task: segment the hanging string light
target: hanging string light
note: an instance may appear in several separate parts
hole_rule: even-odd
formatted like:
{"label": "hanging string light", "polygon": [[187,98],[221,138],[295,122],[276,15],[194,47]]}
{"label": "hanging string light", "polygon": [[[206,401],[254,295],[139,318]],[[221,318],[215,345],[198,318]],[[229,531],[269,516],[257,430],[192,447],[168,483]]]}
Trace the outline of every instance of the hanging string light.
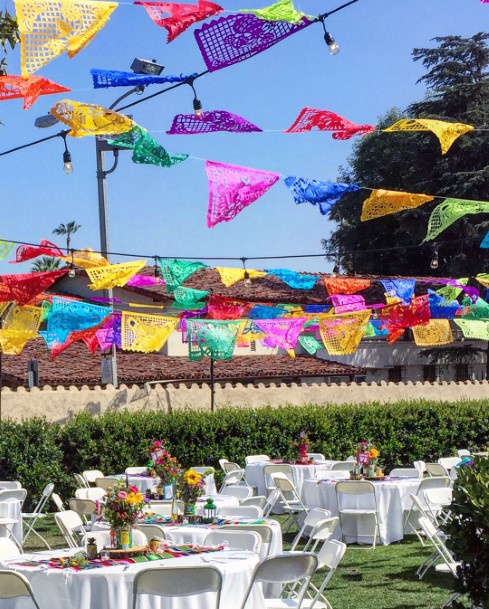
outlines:
{"label": "hanging string light", "polygon": [[327,46],[331,55],[337,55],[340,51],[340,47],[331,34],[326,30],[325,21],[325,16],[320,16],[319,18],[322,24],[324,32],[324,39]]}
{"label": "hanging string light", "polygon": [[438,244],[436,242],[431,245],[432,256],[430,264],[430,268],[433,269],[437,269],[439,265],[439,263]]}
{"label": "hanging string light", "polygon": [[187,83],[192,89],[192,90],[194,94],[193,102],[193,106],[194,112],[196,116],[201,117],[202,115],[202,102],[198,99],[196,91],[194,85],[194,79],[190,79]]}
{"label": "hanging string light", "polygon": [[63,133],[62,136],[64,143],[65,149],[63,153],[63,170],[66,175],[71,174],[73,171],[73,167],[72,162],[71,155],[68,149],[66,139],[66,133]]}
{"label": "hanging string light", "polygon": [[251,285],[251,279],[248,271],[246,268],[246,264],[247,258],[243,257],[242,256],[241,261],[243,265],[244,273],[243,281],[244,279],[244,285],[249,286]]}

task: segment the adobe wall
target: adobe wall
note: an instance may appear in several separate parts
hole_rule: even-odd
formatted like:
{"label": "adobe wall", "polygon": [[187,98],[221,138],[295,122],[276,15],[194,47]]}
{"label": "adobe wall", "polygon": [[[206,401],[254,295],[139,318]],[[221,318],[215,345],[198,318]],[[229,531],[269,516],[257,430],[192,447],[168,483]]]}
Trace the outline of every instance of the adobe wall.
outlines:
{"label": "adobe wall", "polygon": [[[1,415],[3,420],[9,418],[17,421],[38,416],[45,416],[49,421],[62,423],[66,422],[80,412],[99,414],[121,410],[157,410],[165,412],[188,408],[210,410],[210,389],[208,385],[187,387],[183,384],[157,385],[148,384],[141,388],[136,386],[128,387],[123,385],[117,389],[111,386],[104,388],[49,387],[13,390],[3,387],[1,394]],[[489,383],[485,381],[426,383],[428,382],[387,383],[383,381],[377,384],[371,383],[328,385],[324,383],[308,384],[283,384],[233,385],[229,383],[215,386],[215,407],[223,406],[242,407],[246,406],[259,407],[266,404],[275,407],[288,404],[298,405],[312,403],[327,407],[328,404],[363,403],[377,401],[383,403],[422,399],[440,401],[475,400],[489,398]]]}

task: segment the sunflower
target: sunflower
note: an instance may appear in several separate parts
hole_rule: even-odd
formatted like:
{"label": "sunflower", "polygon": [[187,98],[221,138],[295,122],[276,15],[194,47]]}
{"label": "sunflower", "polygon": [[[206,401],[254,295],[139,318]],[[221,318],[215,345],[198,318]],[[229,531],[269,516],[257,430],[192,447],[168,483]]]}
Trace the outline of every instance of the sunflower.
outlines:
{"label": "sunflower", "polygon": [[194,470],[188,470],[185,474],[184,479],[185,477],[185,481],[188,485],[193,486],[198,485],[202,479],[200,474]]}

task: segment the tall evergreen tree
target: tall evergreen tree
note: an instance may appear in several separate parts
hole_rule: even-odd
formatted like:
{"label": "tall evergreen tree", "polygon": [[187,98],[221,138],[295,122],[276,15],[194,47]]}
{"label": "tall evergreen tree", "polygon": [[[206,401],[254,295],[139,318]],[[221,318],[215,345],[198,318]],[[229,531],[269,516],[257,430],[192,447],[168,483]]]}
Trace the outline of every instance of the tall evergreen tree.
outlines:
{"label": "tall evergreen tree", "polygon": [[[19,40],[19,33],[16,19],[6,10],[4,11],[0,11],[0,46],[4,55],[7,54],[8,48],[13,49]],[[4,56],[0,60],[0,75],[6,74],[5,67],[6,69],[6,58]]]}
{"label": "tall evergreen tree", "polygon": [[[489,33],[479,33],[468,39],[457,36],[435,37],[436,47],[413,49],[414,61],[421,61],[427,72],[419,81],[427,85],[428,90],[424,100],[413,103],[403,112],[393,108],[380,118],[377,129],[383,129],[402,118],[427,118],[468,123],[478,129],[459,138],[445,155],[441,156],[439,142],[433,134],[425,132],[373,133],[356,142],[348,167],[341,169],[341,180],[355,183],[361,186],[476,200],[489,201],[489,169],[487,153],[489,138],[489,112]],[[433,244],[420,245],[426,234],[428,219],[432,211],[442,200],[437,199],[416,209],[401,212],[365,222],[360,221],[362,202],[371,194],[363,190],[345,195],[333,209],[329,217],[338,224],[329,239],[323,239],[323,246],[329,258],[340,263],[346,273],[366,273],[386,275],[443,275],[463,276],[489,271],[489,254],[478,245],[489,228],[489,214],[467,216],[457,221],[437,238],[440,264],[436,273],[429,268]]]}

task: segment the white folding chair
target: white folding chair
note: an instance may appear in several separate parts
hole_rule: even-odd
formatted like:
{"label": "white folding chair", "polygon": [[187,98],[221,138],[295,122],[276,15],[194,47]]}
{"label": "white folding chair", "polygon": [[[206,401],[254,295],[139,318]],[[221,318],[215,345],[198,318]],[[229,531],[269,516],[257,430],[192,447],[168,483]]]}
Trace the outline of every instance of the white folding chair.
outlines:
{"label": "white folding chair", "polygon": [[[380,541],[380,532],[378,510],[375,489],[374,485],[368,481],[338,481],[335,486],[340,524],[343,536],[344,520],[345,515],[348,517],[361,518],[365,516],[372,517],[374,524],[372,547],[373,550],[376,544],[377,534]],[[361,497],[366,499],[368,504],[362,508],[357,508],[345,506],[344,502],[353,497]]]}
{"label": "white folding chair", "polygon": [[271,475],[278,473],[285,474],[293,484],[294,479],[293,470],[291,464],[268,464],[263,467],[263,473],[265,484],[266,489],[268,493],[276,488]]}
{"label": "white folding chair", "polygon": [[92,516],[97,514],[97,505],[94,500],[73,498],[68,501],[69,509],[74,511],[81,516],[84,526],[85,530],[89,531],[92,527]]}
{"label": "white folding chair", "polygon": [[263,495],[257,496],[257,495],[249,497],[239,500],[240,506],[248,506],[253,505],[261,508],[263,513],[263,511],[267,505],[267,498]]}
{"label": "white folding chair", "polygon": [[97,477],[94,481],[96,487],[101,488],[105,490],[108,490],[112,488],[117,481],[117,479],[116,478],[106,477]]}
{"label": "white folding chair", "polygon": [[318,588],[311,580],[306,594],[310,597],[303,600],[302,605],[302,609],[332,609],[330,602],[324,595],[324,591],[334,574],[346,551],[346,544],[337,540],[326,540],[317,554],[318,561],[317,572],[321,569],[327,569],[326,574]]}
{"label": "white folding chair", "polygon": [[413,466],[421,473],[421,477],[426,471],[426,465],[425,461],[419,460],[413,462]]}
{"label": "white folding chair", "polygon": [[[27,494],[26,489],[19,489],[18,488],[0,491],[0,502],[10,502],[16,506],[12,507],[12,511],[9,510],[9,516],[0,518],[0,527],[4,528],[7,536],[14,541],[17,546],[22,550],[22,545],[19,539],[15,536],[13,528],[19,523],[21,516],[21,510]],[[13,510],[16,513],[12,513]]]}
{"label": "white folding chair", "polygon": [[[465,449],[459,449],[458,448],[457,453],[461,460],[464,456],[470,456],[471,454],[471,452],[469,450]],[[0,485],[1,487],[1,482]]]}
{"label": "white folding chair", "polygon": [[311,579],[317,567],[318,560],[315,554],[309,553],[287,553],[263,559],[256,567],[241,606],[244,609],[254,586],[258,584],[278,584],[292,586],[295,594],[294,598],[285,599],[277,598],[268,598],[264,601],[266,609],[276,609],[281,608],[300,609]]}
{"label": "white folding chair", "polygon": [[257,533],[260,536],[262,544],[262,549],[264,545],[265,547],[267,557],[270,552],[270,548],[273,534],[271,526],[266,524],[259,524],[255,525],[251,524],[240,524],[238,525],[225,525],[219,528],[220,531],[229,531],[233,532],[240,531],[249,531]]}
{"label": "white folding chair", "polygon": [[55,520],[61,532],[69,547],[74,548],[80,547],[79,536],[87,535],[81,518],[77,513],[72,510],[66,510],[64,511],[55,513]]}
{"label": "white folding chair", "polygon": [[27,495],[27,490],[23,489],[19,489],[8,489],[0,491],[0,502],[8,500],[15,499],[19,501],[21,509],[24,503],[25,499]]}
{"label": "white folding chair", "polygon": [[354,461],[348,460],[350,461],[340,461],[333,464],[331,468],[331,471],[339,471],[337,470],[351,472],[355,468],[356,462],[356,461],[352,460]]}
{"label": "white folding chair", "polygon": [[[110,547],[110,531],[94,531],[87,533],[83,535],[79,544],[77,545],[85,546],[89,538],[95,539],[95,542],[99,551],[104,547]],[[147,546],[147,539],[145,533],[139,529],[134,528],[131,530],[133,545],[143,546]]]}
{"label": "white folding chair", "polygon": [[332,517],[325,520],[318,522],[311,532],[308,542],[304,545],[303,551],[317,552],[318,546],[321,546],[332,537],[334,531],[339,523],[339,517]]}
{"label": "white folding chair", "polygon": [[438,463],[426,463],[426,471],[429,477],[446,477],[449,475],[447,470],[442,464]]}
{"label": "white folding chair", "polygon": [[75,494],[76,499],[88,499],[94,501],[101,501],[107,494],[105,489],[97,487],[92,487],[88,488],[84,488],[76,489]]}
{"label": "white folding chair", "polygon": [[346,470],[329,470],[317,472],[316,477],[317,480],[345,480],[350,479],[350,471]]}
{"label": "white folding chair", "polygon": [[299,515],[308,513],[308,509],[303,503],[292,481],[288,478],[286,474],[278,472],[271,475],[274,484],[279,492],[280,500],[280,504],[284,512],[289,515],[289,521],[283,522],[284,532],[288,531],[294,522],[296,523],[298,529],[300,530]]}
{"label": "white folding chair", "polygon": [[0,481],[0,488],[8,490],[11,489],[21,489],[22,487],[21,483],[18,481]]}
{"label": "white folding chair", "polygon": [[222,577],[220,571],[214,567],[208,565],[203,566],[161,567],[150,568],[138,572],[134,578],[133,589],[133,601],[132,608],[136,609],[139,595],[153,595],[167,598],[169,604],[173,598],[182,597],[199,596],[205,593],[215,593],[214,609],[219,609],[222,584]]}
{"label": "white folding chair", "polygon": [[[125,474],[128,475],[135,475],[144,474],[146,473],[148,468],[145,466],[136,466],[132,467],[127,467],[125,470]],[[99,476],[102,477],[104,476]]]}
{"label": "white folding chair", "polygon": [[29,522],[24,538],[24,545],[30,533],[33,533],[46,545],[48,549],[51,549],[47,541],[34,528],[37,521],[39,519],[45,518],[44,510],[54,490],[54,483],[48,483],[43,490],[41,497],[33,512],[22,513],[23,520]]}
{"label": "white folding chair", "polygon": [[237,485],[243,480],[244,476],[245,470],[240,468],[241,469],[235,469],[230,471],[224,476],[219,493],[221,494],[224,489],[228,486],[232,486]]}
{"label": "white folding chair", "polygon": [[256,455],[250,455],[245,457],[245,463],[246,465],[256,463],[265,462],[270,461],[270,457],[267,455],[262,454],[258,454]]}
{"label": "white folding chair", "polygon": [[51,499],[55,505],[58,511],[65,511],[66,509],[64,504],[60,496],[56,493],[52,493],[51,498]]}
{"label": "white folding chair", "polygon": [[82,475],[85,480],[89,486],[95,484],[96,479],[98,478],[102,478],[104,477],[104,473],[99,470],[95,469],[93,470],[86,470],[82,472]]}
{"label": "white folding chair", "polygon": [[19,573],[9,570],[2,570],[0,573],[0,599],[11,599],[25,597],[30,597],[34,605],[38,609],[40,609],[39,605],[35,597],[31,586],[27,578]]}
{"label": "white folding chair", "polygon": [[389,478],[421,478],[422,476],[421,472],[415,467],[411,468],[393,468],[389,474]]}
{"label": "white folding chair", "polygon": [[77,484],[80,488],[87,488],[90,486],[86,480],[82,475],[78,473],[74,473],[73,475]]}
{"label": "white folding chair", "polygon": [[296,547],[304,535],[307,529],[313,530],[316,525],[320,522],[325,520],[331,517],[331,511],[321,508],[311,508],[305,517],[301,527],[297,534],[293,540],[289,549],[291,551],[295,550]]}
{"label": "white folding chair", "polygon": [[426,503],[432,515],[435,522],[442,524],[446,522],[450,515],[449,507],[452,501],[453,495],[453,489],[450,487],[443,487],[441,488],[435,488],[427,489],[424,494]]}
{"label": "white folding chair", "polygon": [[215,530],[208,533],[204,539],[203,544],[205,546],[214,546],[222,544],[227,544],[231,548],[251,551],[259,554],[262,543],[262,539],[260,535],[254,531]]}
{"label": "white folding chair", "polygon": [[[236,497],[240,502],[251,497],[253,492],[252,487],[233,484],[222,486],[219,492],[219,495]],[[235,473],[234,472],[230,472],[229,476]]]}
{"label": "white folding chair", "polygon": [[218,516],[226,518],[228,517],[235,518],[246,518],[257,519],[263,517],[263,510],[257,506],[251,506],[253,505],[246,506],[240,505],[238,506],[222,506],[218,511]]}
{"label": "white folding chair", "polygon": [[280,497],[280,492],[276,489],[272,489],[269,493],[266,499],[266,504],[263,510],[263,514],[265,518],[269,516]]}
{"label": "white folding chair", "polygon": [[136,528],[142,532],[145,536],[147,543],[154,537],[156,537],[162,540],[166,539],[165,531],[161,526],[154,524],[138,524]]}
{"label": "white folding chair", "polygon": [[322,462],[326,461],[325,455],[321,453],[307,453],[308,457],[314,461],[318,462]]}
{"label": "white folding chair", "polygon": [[221,468],[224,472],[226,474],[230,472],[231,471],[242,469],[239,464],[229,461],[226,459],[219,459],[219,464]]}
{"label": "white folding chair", "polygon": [[459,464],[461,460],[460,457],[456,456],[457,457],[447,457],[438,459],[438,463],[444,467],[448,472],[452,469],[451,468]]}
{"label": "white folding chair", "polygon": [[0,561],[5,559],[12,558],[19,556],[21,552],[20,551],[18,546],[10,539],[6,537],[0,537]]}
{"label": "white folding chair", "polygon": [[[444,488],[450,486],[450,477],[435,476],[422,479],[415,495],[428,513],[429,509],[426,503],[425,492],[426,490],[434,488]],[[420,514],[418,503],[413,502],[410,508],[405,512],[404,525],[404,530],[410,528],[416,535],[423,546],[424,544],[424,539],[419,533],[417,520]]]}

